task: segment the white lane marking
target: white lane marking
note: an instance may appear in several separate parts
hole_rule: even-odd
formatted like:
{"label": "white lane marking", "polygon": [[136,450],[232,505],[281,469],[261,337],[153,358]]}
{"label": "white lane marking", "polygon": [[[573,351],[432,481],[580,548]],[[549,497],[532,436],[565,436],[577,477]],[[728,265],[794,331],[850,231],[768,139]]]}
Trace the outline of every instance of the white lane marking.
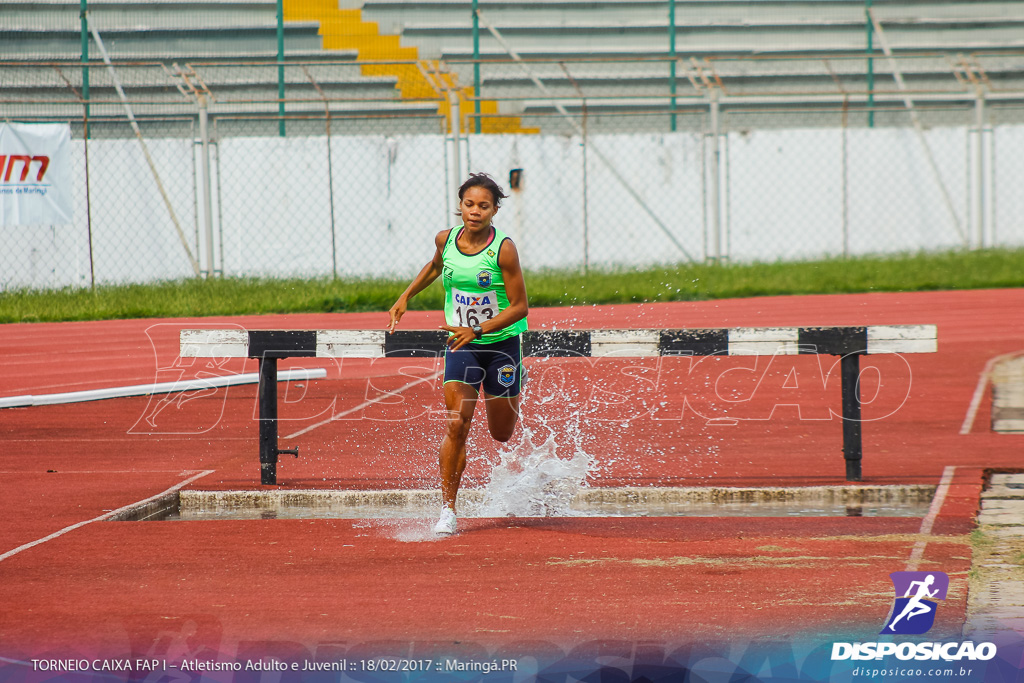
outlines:
{"label": "white lane marking", "polygon": [[69,532],[95,522],[102,521],[136,506],[148,503],[179,490],[190,483],[214,472],[214,470],[205,470],[197,473],[163,492],[142,500],[105,513],[100,516],[68,526],[43,538],[31,542],[0,555],[0,562],[14,555],[54,539]]}
{"label": "white lane marking", "polygon": [[[184,393],[206,389],[258,383],[259,373],[246,373],[167,382],[113,387],[79,391],[43,394],[0,397],[0,408],[32,407],[75,403],[109,399],[173,393]],[[282,371],[278,375],[278,382],[313,380],[326,377],[327,371],[321,368]]]}
{"label": "white lane marking", "polygon": [[[941,509],[950,487],[957,466],[946,466],[944,470],[929,509],[921,524],[918,534],[923,537],[930,536],[935,521]],[[920,563],[927,543],[926,538],[922,538],[915,543],[906,567],[905,571],[915,571]]]}
{"label": "white lane marking", "polygon": [[995,364],[1003,360],[1020,355],[1024,352],[1017,351],[1011,353],[999,355],[990,359],[986,364],[980,375],[973,395],[959,433],[963,435],[970,433],[990,378],[991,373]]}
{"label": "white lane marking", "polygon": [[0,662],[17,665],[26,666],[33,666],[31,662],[12,659],[6,657],[0,656]]}
{"label": "white lane marking", "polygon": [[360,405],[337,414],[332,415],[331,417],[309,426],[291,434],[281,437],[283,439],[289,439],[297,437],[345,416],[361,410],[385,399],[389,397],[397,395],[412,387],[425,382],[432,382],[443,374],[443,369],[428,377],[419,378],[403,386],[398,389],[384,394],[376,398],[368,400]]}
{"label": "white lane marking", "polygon": [[[96,470],[92,471],[84,470],[61,470],[47,471],[47,473],[64,474],[159,474],[182,473],[180,467],[172,470],[140,470],[136,469],[130,470]],[[0,471],[0,475],[36,475],[40,473],[40,470],[16,470],[12,471]]]}

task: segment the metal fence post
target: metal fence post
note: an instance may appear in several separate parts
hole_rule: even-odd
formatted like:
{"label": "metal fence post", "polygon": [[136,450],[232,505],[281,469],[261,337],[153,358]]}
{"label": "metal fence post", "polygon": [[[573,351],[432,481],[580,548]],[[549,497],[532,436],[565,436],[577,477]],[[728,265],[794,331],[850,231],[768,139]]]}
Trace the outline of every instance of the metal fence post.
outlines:
{"label": "metal fence post", "polygon": [[88,8],[88,0],[80,0],[81,45],[82,79],[82,98],[84,102],[85,122],[85,127],[84,136],[87,140],[89,135],[88,126],[88,122],[90,111],[89,98],[90,100],[89,87],[89,69],[88,65],[89,57],[89,32],[87,16]]}
{"label": "metal fence post", "polygon": [[84,137],[83,141],[84,153],[84,173],[86,218],[86,222],[88,242],[88,251],[90,278],[90,287],[94,292],[96,287],[95,268],[94,241],[92,227],[92,198],[90,188],[89,141],[88,115],[86,114],[84,125]]}
{"label": "metal fence post", "polygon": [[215,272],[214,251],[214,236],[212,202],[212,190],[210,166],[208,118],[208,110],[207,99],[204,93],[198,93],[199,111],[199,123],[201,142],[201,174],[203,209],[206,244],[207,279],[212,278]]}
{"label": "metal fence post", "polygon": [[91,219],[92,215],[89,166],[89,141],[90,137],[89,122],[90,117],[89,68],[89,47],[88,0],[80,0],[81,50],[82,76],[82,85],[81,96],[83,104],[83,143],[84,149],[86,221],[87,229],[90,278],[90,289],[96,290],[95,269],[94,244]]}
{"label": "metal fence post", "polygon": [[461,120],[460,101],[458,92],[451,88],[448,92],[450,104],[450,124],[452,159],[452,169],[453,193],[455,189],[460,187],[462,180],[461,165],[462,167],[461,152]]}
{"label": "metal fence post", "polygon": [[710,180],[711,225],[713,244],[713,253],[712,260],[716,263],[721,263],[722,259],[721,228],[721,167],[720,134],[720,118],[719,93],[717,89],[711,88],[709,92],[710,101],[709,105],[712,142]]}
{"label": "metal fence post", "polygon": [[874,102],[874,91],[875,85],[874,80],[873,45],[873,25],[871,14],[872,0],[865,0],[866,32],[867,76],[867,87],[868,127],[873,128],[875,123]]}
{"label": "metal fence post", "polygon": [[477,134],[481,133],[481,122],[480,118],[481,110],[481,106],[480,102],[481,94],[480,55],[478,0],[473,0],[472,5],[473,62],[474,84],[474,94],[475,98],[474,103],[474,130]]}
{"label": "metal fence post", "polygon": [[677,56],[676,47],[676,4],[675,0],[669,0],[669,30],[670,66],[670,92],[671,96],[670,105],[670,129],[673,133],[677,131],[677,117],[676,112],[677,104],[676,77],[676,60]]}
{"label": "metal fence post", "polygon": [[276,6],[277,18],[277,52],[278,74],[278,106],[279,122],[278,131],[280,137],[286,137],[285,108],[285,80],[284,57],[284,43],[283,0],[277,0]]}
{"label": "metal fence post", "polygon": [[984,150],[985,106],[985,97],[982,89],[978,87],[976,97],[975,106],[976,122],[974,134],[975,141],[974,158],[974,177],[972,199],[974,210],[976,248],[983,249],[986,245],[986,231],[985,208],[986,194],[985,189],[986,179],[985,166],[986,162]]}
{"label": "metal fence post", "polygon": [[583,250],[583,271],[585,275],[589,272],[590,250],[588,195],[589,185],[588,164],[587,153],[588,149],[587,126],[585,117],[581,132],[582,162],[582,206]]}

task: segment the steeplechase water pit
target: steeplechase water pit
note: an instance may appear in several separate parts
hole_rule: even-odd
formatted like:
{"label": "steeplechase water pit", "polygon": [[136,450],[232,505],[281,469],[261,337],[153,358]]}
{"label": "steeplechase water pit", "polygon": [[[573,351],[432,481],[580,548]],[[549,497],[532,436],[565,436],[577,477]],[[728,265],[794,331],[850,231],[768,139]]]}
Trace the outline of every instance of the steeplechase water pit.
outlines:
{"label": "steeplechase water pit", "polygon": [[[585,482],[594,458],[579,450],[569,459],[545,457],[546,443],[519,458],[505,459],[492,472],[492,480],[484,489],[464,489],[460,492],[459,515],[472,518],[533,517],[741,517],[842,516],[925,517],[936,487],[859,485],[783,488],[642,487],[632,488],[590,488]],[[523,336],[528,355],[598,357],[612,355],[640,356],[769,355],[825,354],[839,356],[842,365],[843,445],[847,482],[861,482],[861,426],[858,357],[874,353],[935,353],[937,333],[934,325],[886,325],[857,327],[739,328],[700,330],[588,330],[536,332]],[[254,358],[259,360],[260,485],[277,485],[278,455],[298,455],[298,449],[278,448],[277,360],[294,357],[415,357],[427,352],[435,355],[445,347],[445,332],[414,330],[388,335],[378,330],[286,330],[198,329],[180,331],[181,357]],[[345,490],[175,491],[117,513],[111,520],[357,519],[431,518],[440,509],[440,492],[419,490],[349,491]]]}
{"label": "steeplechase water pit", "polygon": [[[646,487],[624,488],[585,488],[559,491],[551,488],[513,499],[481,489],[466,489],[460,492],[460,516],[474,518],[513,517],[799,517],[818,516],[925,517],[937,487],[925,485],[895,486],[829,486],[782,488]],[[440,506],[440,492],[433,490],[338,491],[334,490],[213,491],[182,490],[125,510],[109,521],[309,519],[432,518]]]}

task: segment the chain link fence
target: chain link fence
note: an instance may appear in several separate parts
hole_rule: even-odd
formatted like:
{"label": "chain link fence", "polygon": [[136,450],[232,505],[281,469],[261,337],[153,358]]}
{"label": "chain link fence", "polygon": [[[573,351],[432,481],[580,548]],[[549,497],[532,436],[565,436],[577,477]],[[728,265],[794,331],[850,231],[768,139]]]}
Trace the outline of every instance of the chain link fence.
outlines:
{"label": "chain link fence", "polygon": [[[793,260],[926,250],[1024,245],[1024,213],[1017,187],[1024,178],[1024,100],[1011,89],[971,91],[951,76],[946,90],[908,93],[880,84],[870,112],[864,94],[833,82],[829,89],[783,92],[771,78],[729,82],[723,76],[812,69],[795,58],[780,64],[702,64],[679,76],[689,85],[668,93],[664,79],[642,77],[666,66],[663,61],[600,60],[486,64],[481,97],[435,77],[433,96],[402,97],[392,76],[366,73],[368,64],[347,59],[298,62],[211,62],[0,63],[0,106],[7,121],[64,122],[71,126],[74,221],[66,226],[3,226],[1,289],[76,287],[214,275],[274,277],[409,277],[429,258],[434,233],[455,224],[455,188],[470,170],[491,172],[511,195],[495,221],[518,242],[526,268],[633,268],[656,264]],[[438,65],[416,62],[403,65],[427,75]],[[475,134],[477,120],[482,130],[515,127],[516,132]]]}

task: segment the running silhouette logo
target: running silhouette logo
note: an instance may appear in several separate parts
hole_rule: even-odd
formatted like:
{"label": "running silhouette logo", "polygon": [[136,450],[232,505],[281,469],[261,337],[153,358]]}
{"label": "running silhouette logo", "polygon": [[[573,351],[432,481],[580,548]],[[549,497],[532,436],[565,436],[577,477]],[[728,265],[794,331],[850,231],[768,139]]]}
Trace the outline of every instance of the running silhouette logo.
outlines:
{"label": "running silhouette logo", "polygon": [[904,572],[891,572],[890,577],[895,590],[895,600],[881,633],[911,635],[924,634],[933,627],[938,601],[945,600],[949,585],[949,578],[945,573],[936,571],[932,572]]}

